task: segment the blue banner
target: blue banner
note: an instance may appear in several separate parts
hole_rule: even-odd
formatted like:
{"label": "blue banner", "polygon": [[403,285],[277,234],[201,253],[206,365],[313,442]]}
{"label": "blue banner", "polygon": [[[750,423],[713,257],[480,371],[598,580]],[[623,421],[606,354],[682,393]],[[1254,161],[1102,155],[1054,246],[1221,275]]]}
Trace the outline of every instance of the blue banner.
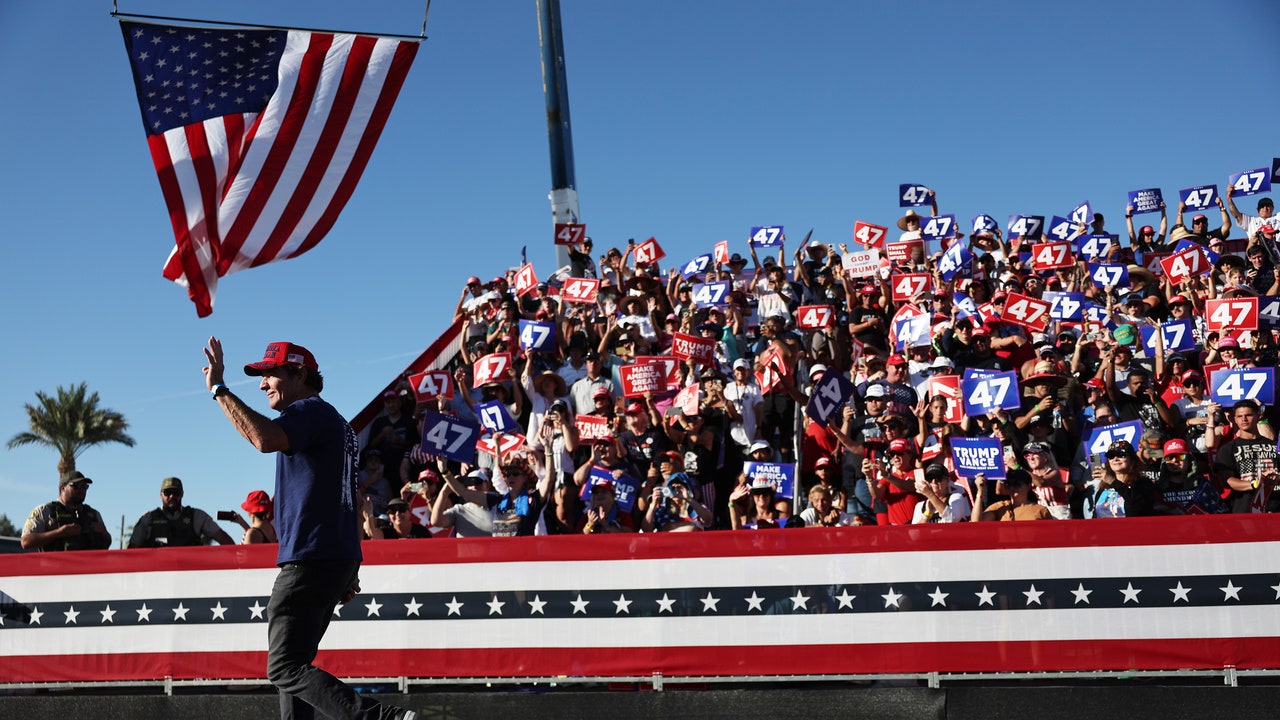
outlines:
{"label": "blue banner", "polygon": [[682,275],[686,280],[692,277],[706,272],[712,261],[712,253],[707,253],[698,256],[689,261],[681,270]]}
{"label": "blue banner", "polygon": [[962,270],[966,268],[973,256],[969,249],[967,241],[963,239],[952,244],[938,261],[937,267],[943,280],[949,282]]}
{"label": "blue banner", "polygon": [[1095,285],[1103,288],[1129,286],[1129,279],[1127,266],[1123,264],[1101,263],[1091,263],[1087,264],[1089,274]]}
{"label": "blue banner", "polygon": [[1087,225],[1092,221],[1093,217],[1092,207],[1089,201],[1085,200],[1074,208],[1068,218],[1074,223],[1079,224],[1083,223]]}
{"label": "blue banner", "polygon": [[751,229],[750,244],[757,248],[774,248],[780,246],[783,242],[783,226],[753,226]]}
{"label": "blue banner", "polygon": [[1050,317],[1060,321],[1078,321],[1082,319],[1085,297],[1083,293],[1071,292],[1046,291],[1042,293],[1042,300],[1050,302]]}
{"label": "blue banner", "polygon": [[956,319],[967,319],[979,316],[978,315],[976,304],[968,294],[958,292],[953,294],[952,300],[956,311]]}
{"label": "blue banner", "polygon": [[521,428],[511,415],[503,403],[497,399],[483,404],[473,406],[476,416],[480,419],[482,427],[489,434],[499,432],[506,433],[519,432]]}
{"label": "blue banner", "polygon": [[839,413],[841,408],[855,391],[854,385],[841,372],[829,370],[823,374],[811,389],[810,398],[805,411],[807,416],[822,427],[827,427],[828,423],[833,416]]}
{"label": "blue banner", "polygon": [[692,298],[697,308],[704,308],[727,305],[731,289],[729,281],[719,281],[711,283],[694,284]]}
{"label": "blue banner", "polygon": [[1229,181],[1230,196],[1234,198],[1270,192],[1271,188],[1271,174],[1268,168],[1259,168],[1231,174]]}
{"label": "blue banner", "polygon": [[1259,328],[1264,330],[1271,329],[1280,329],[1280,297],[1272,296],[1270,297],[1259,297]]}
{"label": "blue banner", "polygon": [[966,415],[971,416],[983,415],[998,409],[1018,409],[1021,404],[1021,395],[1016,371],[1006,371],[988,376],[961,380],[961,390]]}
{"label": "blue banner", "polygon": [[554,352],[556,348],[555,339],[555,323],[547,322],[519,319],[519,335],[521,348],[527,351]]}
{"label": "blue banner", "polygon": [[615,505],[624,512],[631,512],[636,502],[637,489],[640,485],[639,480],[624,474],[616,479],[608,469],[598,466],[592,466],[589,475],[589,481],[583,485],[579,495],[585,507],[590,507],[590,497],[591,487],[600,481],[608,481],[614,483],[615,495]]}
{"label": "blue banner", "polygon": [[1216,184],[1212,184],[1183,189],[1179,191],[1179,199],[1185,206],[1187,210],[1205,211],[1217,206],[1215,201],[1218,197],[1218,189]]}
{"label": "blue banner", "polygon": [[1132,215],[1162,212],[1163,199],[1162,192],[1159,188],[1149,188],[1128,192],[1128,205],[1133,207]]}
{"label": "blue banner", "polygon": [[1262,368],[1240,368],[1215,370],[1211,374],[1211,399],[1224,407],[1228,407],[1244,400],[1253,400],[1269,405],[1275,403],[1275,369],[1270,367]]}
{"label": "blue banner", "polygon": [[[1085,445],[1086,455],[1091,456],[1104,454],[1112,443],[1119,440],[1124,440],[1130,443],[1136,451],[1144,431],[1143,423],[1139,420],[1135,420],[1102,427],[1094,428],[1088,437]],[[1091,465],[1095,459],[1090,458]]]}
{"label": "blue banner", "polygon": [[895,349],[900,352],[913,347],[928,345],[932,343],[931,328],[931,314],[921,314],[895,321],[896,340]]}
{"label": "blue banner", "polygon": [[476,443],[481,434],[480,425],[467,420],[427,410],[423,414],[423,426],[421,442],[423,451],[433,455],[442,456],[463,463],[474,463],[476,456]]}
{"label": "blue banner", "polygon": [[795,485],[795,465],[790,463],[754,462],[750,461],[744,464],[744,472],[749,481],[758,478],[763,478],[772,481],[776,490],[776,495],[780,497],[793,498]]}
{"label": "blue banner", "polygon": [[[1174,353],[1189,352],[1196,349],[1196,344],[1193,332],[1193,322],[1189,320],[1174,321],[1165,323],[1160,326],[1163,334],[1166,355]],[[1143,344],[1147,351],[1149,357],[1155,357],[1155,327],[1148,325],[1143,325],[1139,329]]]}
{"label": "blue banner", "polygon": [[1075,237],[1077,233],[1077,223],[1073,222],[1072,220],[1055,215],[1050,220],[1045,233],[1050,239],[1058,241],[1068,241]]}
{"label": "blue banner", "polygon": [[1001,371],[966,367],[962,372],[962,380],[968,380],[976,378],[992,377]]}
{"label": "blue banner", "polygon": [[979,214],[972,217],[971,219],[972,234],[995,232],[994,231],[999,225],[992,216],[985,214]]}
{"label": "blue banner", "polygon": [[1044,225],[1044,217],[1033,215],[1015,215],[1010,215],[1007,234],[1007,239],[1011,241],[1020,238],[1027,240],[1038,240],[1043,237]]}
{"label": "blue banner", "polygon": [[966,438],[953,436],[951,440],[951,454],[957,476],[967,478],[973,478],[980,474],[989,479],[1002,479],[1006,478],[1002,444],[998,439],[987,437]]}
{"label": "blue banner", "polygon": [[925,186],[917,184],[899,184],[899,207],[921,207],[930,205],[929,189]]}
{"label": "blue banner", "polygon": [[1113,245],[1118,244],[1118,235],[1104,234],[1086,234],[1079,237],[1077,245],[1080,257],[1086,260],[1094,260],[1105,257]]}
{"label": "blue banner", "polygon": [[956,236],[957,231],[954,213],[921,219],[921,236],[926,241],[939,241],[944,238],[952,238]]}

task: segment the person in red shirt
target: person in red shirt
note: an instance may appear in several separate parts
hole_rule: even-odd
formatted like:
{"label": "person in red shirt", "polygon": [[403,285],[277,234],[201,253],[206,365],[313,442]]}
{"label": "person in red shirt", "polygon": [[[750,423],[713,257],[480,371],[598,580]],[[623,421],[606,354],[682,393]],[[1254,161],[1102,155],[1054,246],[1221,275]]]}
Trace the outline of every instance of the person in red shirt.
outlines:
{"label": "person in red shirt", "polygon": [[900,438],[890,442],[886,452],[889,462],[888,470],[881,473],[877,486],[877,497],[884,502],[887,508],[887,520],[889,525],[907,525],[911,524],[916,504],[925,498],[915,491],[915,472],[917,464],[917,457],[914,445],[908,439]]}

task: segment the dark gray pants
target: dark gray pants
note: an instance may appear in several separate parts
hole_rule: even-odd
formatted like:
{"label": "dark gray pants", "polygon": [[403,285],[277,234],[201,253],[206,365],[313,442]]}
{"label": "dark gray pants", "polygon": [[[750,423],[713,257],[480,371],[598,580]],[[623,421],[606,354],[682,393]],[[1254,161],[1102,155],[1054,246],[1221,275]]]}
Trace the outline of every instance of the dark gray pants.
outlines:
{"label": "dark gray pants", "polygon": [[360,696],[338,678],[312,665],[318,651],[318,647],[332,617],[333,610],[357,575],[359,561],[307,561],[282,565],[274,585],[268,608],[269,636],[267,675],[270,682],[278,689],[282,720],[314,720],[317,710],[330,719],[388,720],[398,717],[402,711]]}

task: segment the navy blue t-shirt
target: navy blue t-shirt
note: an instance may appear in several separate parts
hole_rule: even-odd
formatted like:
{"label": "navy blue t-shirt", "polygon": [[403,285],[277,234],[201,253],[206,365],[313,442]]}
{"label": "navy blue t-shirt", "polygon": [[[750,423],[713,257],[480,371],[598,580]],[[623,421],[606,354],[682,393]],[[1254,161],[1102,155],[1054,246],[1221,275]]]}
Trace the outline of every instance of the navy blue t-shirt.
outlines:
{"label": "navy blue t-shirt", "polygon": [[354,431],[336,409],[317,395],[293,402],[273,421],[285,431],[289,441],[289,452],[278,452],[275,494],[275,524],[279,539],[278,564],[309,560],[362,560],[355,499],[357,484],[357,441]]}

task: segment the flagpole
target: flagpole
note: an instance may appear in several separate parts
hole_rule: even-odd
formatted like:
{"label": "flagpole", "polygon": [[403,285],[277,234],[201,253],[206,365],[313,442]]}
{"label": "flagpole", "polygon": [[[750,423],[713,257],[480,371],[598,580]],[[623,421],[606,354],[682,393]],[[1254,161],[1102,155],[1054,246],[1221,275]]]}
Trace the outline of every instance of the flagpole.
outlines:
{"label": "flagpole", "polygon": [[[551,169],[552,189],[549,196],[552,205],[553,223],[580,223],[574,166],[565,59],[559,0],[537,0],[539,23],[539,37],[542,61]],[[556,268],[561,268],[569,263],[568,248],[563,245],[556,245]]]}
{"label": "flagpole", "polygon": [[[281,30],[333,34],[350,34],[400,40],[418,41],[428,39],[425,34],[426,24],[426,12],[424,16],[421,34],[416,36],[403,34],[359,32],[354,31],[284,26],[226,21],[216,21],[177,17],[127,13],[121,13],[113,11],[111,17],[121,19],[131,19],[163,22],[168,23],[185,23],[194,25],[207,26],[211,25],[252,29]],[[429,1],[426,6],[429,13]]]}

